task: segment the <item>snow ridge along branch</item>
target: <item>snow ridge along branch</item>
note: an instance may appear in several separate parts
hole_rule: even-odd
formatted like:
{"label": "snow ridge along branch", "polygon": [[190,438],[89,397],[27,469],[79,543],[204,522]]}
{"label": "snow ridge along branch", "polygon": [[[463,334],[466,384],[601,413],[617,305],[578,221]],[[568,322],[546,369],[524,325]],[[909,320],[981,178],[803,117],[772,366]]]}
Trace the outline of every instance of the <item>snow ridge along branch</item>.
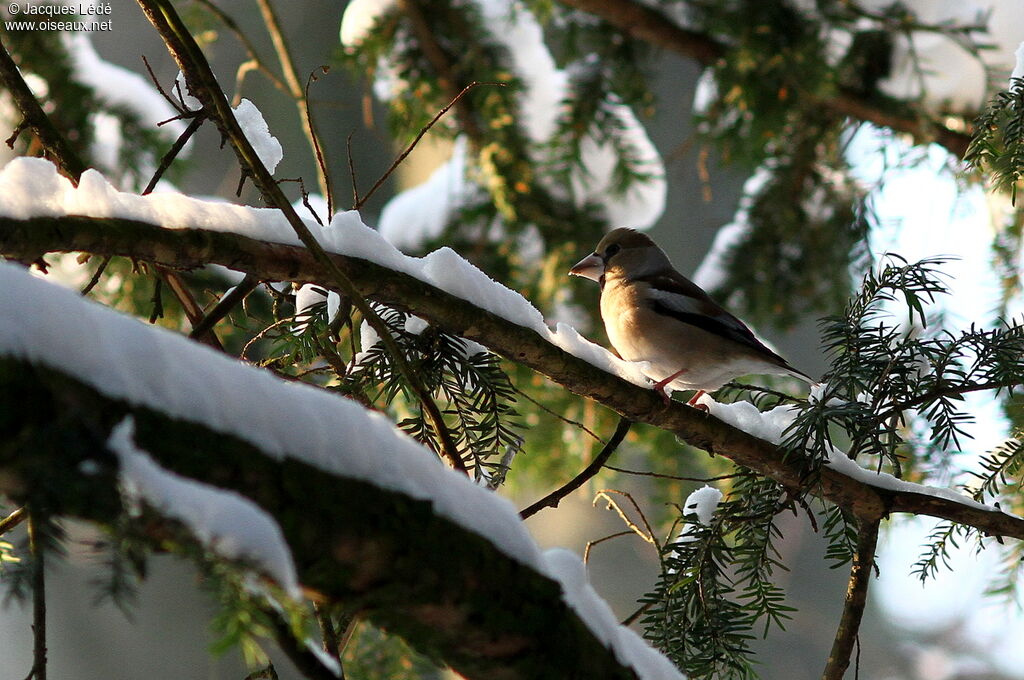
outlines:
{"label": "snow ridge along branch", "polygon": [[[480,343],[509,360],[523,364],[577,394],[598,402],[627,418],[672,432],[688,443],[766,475],[795,491],[800,490],[802,467],[776,445],[742,431],[706,413],[675,402],[666,409],[653,391],[635,383],[610,354],[584,341],[554,343],[568,333],[564,327],[544,338],[540,329],[516,323],[395,267],[415,271],[408,262],[394,260],[383,266],[362,257],[328,253],[333,268],[343,268],[355,288],[366,298],[414,313],[444,329]],[[217,263],[268,280],[298,280],[336,290],[333,278],[319,260],[284,234],[280,238],[293,243],[275,243],[234,233],[189,227],[179,222],[172,229],[132,219],[59,215],[21,218],[0,217],[0,253],[30,260],[42,253],[84,251],[102,255],[135,257],[182,269]],[[927,486],[916,490],[889,489],[826,467],[812,493],[836,504],[867,522],[894,512],[927,515],[973,526],[989,534],[1024,539],[1024,519],[969,501],[929,493]],[[231,224],[239,224],[238,206],[221,206]],[[355,213],[345,213],[336,222],[354,222]],[[254,215],[277,212],[243,209]],[[343,236],[340,243],[353,247]],[[367,234],[376,234],[360,224]]]}

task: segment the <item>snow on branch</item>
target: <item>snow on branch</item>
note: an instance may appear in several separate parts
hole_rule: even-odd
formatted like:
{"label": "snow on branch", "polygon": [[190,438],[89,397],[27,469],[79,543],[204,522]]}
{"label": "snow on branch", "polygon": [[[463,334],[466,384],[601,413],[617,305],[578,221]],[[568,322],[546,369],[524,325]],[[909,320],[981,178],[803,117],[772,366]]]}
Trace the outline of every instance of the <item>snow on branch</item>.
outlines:
{"label": "snow on branch", "polygon": [[[364,296],[412,312],[448,331],[474,341],[511,360],[526,365],[576,393],[599,402],[631,420],[655,425],[702,449],[720,454],[798,491],[802,484],[802,467],[761,433],[747,431],[677,403],[665,409],[635,366],[622,362],[563,323],[549,330],[539,311],[517,293],[499,284],[446,247],[419,259],[404,255],[363,224],[356,212],[338,213],[326,228],[309,222],[309,228]],[[180,194],[159,194],[143,197],[114,191],[97,172],[86,172],[77,191],[45,161],[18,158],[0,172],[0,252],[32,261],[41,253],[64,250],[135,257],[174,267],[192,267],[216,263],[267,279],[308,281],[331,289],[332,279],[298,241],[279,212],[194,199]],[[953,492],[886,484],[876,474],[835,467],[823,468],[815,493],[862,518],[873,519],[895,511],[923,514],[968,524],[990,534],[1024,538],[1024,520],[986,506],[976,506]]]}
{"label": "snow on branch", "polygon": [[[403,581],[386,574],[394,561],[427,565],[426,548],[413,558],[374,560],[390,541],[400,548],[406,543],[462,534],[455,549],[440,551],[446,562],[471,549],[488,553],[490,562],[511,561],[523,566],[521,588],[549,589],[563,603],[545,602],[548,613],[569,607],[569,622],[554,625],[572,630],[573,641],[602,656],[603,671],[573,669],[571,676],[676,680],[682,677],[670,662],[629,629],[619,626],[609,608],[586,583],[580,559],[563,551],[540,552],[511,503],[443,466],[435,455],[397,429],[387,418],[351,401],[309,386],[287,382],[158,327],[149,326],[37,278],[13,264],[0,264],[0,361],[12,369],[0,371],[7,424],[32,424],[39,391],[59,402],[75,389],[93,393],[91,414],[102,411],[87,427],[100,428],[120,411],[140,424],[134,436],[122,416],[105,443],[119,457],[121,482],[131,498],[141,498],[164,515],[183,522],[203,541],[225,556],[253,558],[254,531],[262,538],[275,535],[274,517],[295,555],[272,549],[261,566],[293,594],[297,591],[290,564],[298,567],[298,580],[308,587],[325,589],[322,559],[338,561],[330,570],[364,583]],[[355,546],[335,535],[315,536],[317,523],[334,532],[367,531],[375,520],[329,522],[318,502],[348,507],[346,513],[402,517],[402,522],[385,521],[392,535],[363,534]],[[511,662],[493,658],[487,669],[461,664],[457,651],[444,658],[468,677],[493,677],[494,668]],[[26,456],[65,453],[9,448],[0,453],[0,468],[13,471]],[[410,507],[393,516],[364,496],[368,493],[387,496]],[[313,484],[359,484],[361,499],[353,490],[300,489]],[[204,475],[228,481],[229,491],[211,489],[209,479],[183,480]],[[60,421],[91,416],[69,407],[70,412],[46,415]],[[511,637],[533,633],[516,629],[514,613],[502,621]],[[61,376],[62,388],[33,376],[34,370]],[[464,612],[440,614],[443,600],[417,615],[465,616]],[[475,570],[483,563],[473,560],[457,568]],[[514,580],[493,585],[500,589],[516,588]],[[401,615],[375,612],[389,622]],[[175,447],[195,449],[193,453],[168,452]],[[5,493],[19,487],[7,477]],[[193,428],[191,437],[181,435],[178,428]],[[555,651],[538,655],[547,663]],[[536,616],[519,622],[536,626]],[[480,588],[460,581],[458,588]],[[78,469],[96,470],[96,462]]]}

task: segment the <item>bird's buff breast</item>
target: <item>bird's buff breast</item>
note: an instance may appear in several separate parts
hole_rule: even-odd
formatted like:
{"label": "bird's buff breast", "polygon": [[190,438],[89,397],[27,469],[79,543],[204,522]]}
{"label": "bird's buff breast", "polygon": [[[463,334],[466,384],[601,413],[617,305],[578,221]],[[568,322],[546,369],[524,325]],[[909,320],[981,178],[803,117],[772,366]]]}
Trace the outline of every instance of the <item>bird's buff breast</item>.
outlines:
{"label": "bird's buff breast", "polygon": [[717,343],[705,332],[695,328],[681,330],[679,324],[666,324],[659,315],[636,299],[630,287],[624,286],[606,287],[601,297],[601,312],[609,341],[623,360],[648,363],[643,372],[653,380],[658,381],[681,370],[686,369],[671,385],[674,389],[716,389],[736,375],[727,365],[732,362],[718,355]]}

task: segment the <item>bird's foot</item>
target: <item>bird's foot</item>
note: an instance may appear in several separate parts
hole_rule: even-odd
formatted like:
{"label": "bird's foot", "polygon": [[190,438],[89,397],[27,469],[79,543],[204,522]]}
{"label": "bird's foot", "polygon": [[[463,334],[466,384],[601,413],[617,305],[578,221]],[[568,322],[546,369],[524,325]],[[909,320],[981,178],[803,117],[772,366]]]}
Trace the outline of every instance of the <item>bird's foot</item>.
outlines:
{"label": "bird's foot", "polygon": [[666,407],[672,402],[666,390],[666,386],[688,370],[684,368],[655,383],[653,388],[661,397]]}
{"label": "bird's foot", "polygon": [[700,398],[701,397],[706,394],[706,390],[698,390],[691,398],[687,403],[687,405],[695,408],[704,412],[709,412],[709,407],[705,404],[701,404],[697,403]]}

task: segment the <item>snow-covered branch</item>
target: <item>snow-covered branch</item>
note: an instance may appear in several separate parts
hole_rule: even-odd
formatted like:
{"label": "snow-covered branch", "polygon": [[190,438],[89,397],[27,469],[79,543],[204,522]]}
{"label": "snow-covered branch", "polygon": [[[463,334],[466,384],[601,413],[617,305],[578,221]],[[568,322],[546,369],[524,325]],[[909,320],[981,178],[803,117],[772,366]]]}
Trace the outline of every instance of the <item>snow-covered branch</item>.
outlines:
{"label": "snow-covered branch", "polygon": [[[0,318],[18,320],[0,325],[0,490],[16,500],[45,498],[50,511],[111,522],[124,508],[144,515],[154,540],[177,540],[184,532],[220,556],[244,562],[291,593],[299,583],[309,595],[358,607],[372,621],[404,637],[414,646],[443,659],[467,678],[571,677],[678,680],[675,668],[631,631],[621,626],[586,582],[580,559],[561,550],[540,552],[509,502],[444,467],[430,451],[398,431],[389,420],[352,402],[311,387],[289,383],[167,331],[138,322],[36,278],[12,264],[0,264]],[[151,523],[153,512],[171,521]]]}
{"label": "snow-covered branch", "polygon": [[[707,66],[726,56],[730,47],[710,35],[683,27],[667,15],[636,0],[560,0],[562,4],[596,15],[629,35]],[[957,157],[963,157],[972,137],[964,132],[951,129],[938,121],[928,121],[882,105],[876,100],[870,100],[854,92],[841,90],[830,96],[817,98],[816,105],[827,111],[909,134],[919,142],[936,141]]]}
{"label": "snow-covered branch", "polygon": [[[802,484],[803,468],[775,444],[694,409],[676,403],[666,408],[636,371],[562,324],[550,330],[537,310],[518,294],[499,285],[446,248],[420,259],[402,255],[361,223],[356,213],[343,213],[317,234],[336,263],[365,297],[412,312],[448,331],[480,343],[505,358],[527,366],[580,395],[599,402],[631,420],[657,426],[710,453],[719,454],[797,490]],[[49,251],[76,251],[132,257],[183,269],[216,263],[270,280],[308,281],[331,289],[331,278],[294,236],[276,211],[212,203],[171,194],[141,198],[96,187],[101,178],[86,172],[82,185],[93,194],[89,205],[66,186],[59,200],[36,202],[32,211],[0,206],[11,217],[0,217],[0,252],[30,261]],[[897,512],[928,515],[972,525],[989,534],[1024,538],[1024,520],[976,503],[951,491],[897,483],[892,478],[865,470],[826,467],[814,492],[866,520]],[[30,181],[37,189],[61,180],[55,175],[46,180],[37,161],[26,160],[14,165],[0,180],[3,195],[19,195],[15,181]],[[104,215],[117,214],[121,217],[88,217],[67,215],[72,205]],[[31,216],[41,204],[50,216]]]}

